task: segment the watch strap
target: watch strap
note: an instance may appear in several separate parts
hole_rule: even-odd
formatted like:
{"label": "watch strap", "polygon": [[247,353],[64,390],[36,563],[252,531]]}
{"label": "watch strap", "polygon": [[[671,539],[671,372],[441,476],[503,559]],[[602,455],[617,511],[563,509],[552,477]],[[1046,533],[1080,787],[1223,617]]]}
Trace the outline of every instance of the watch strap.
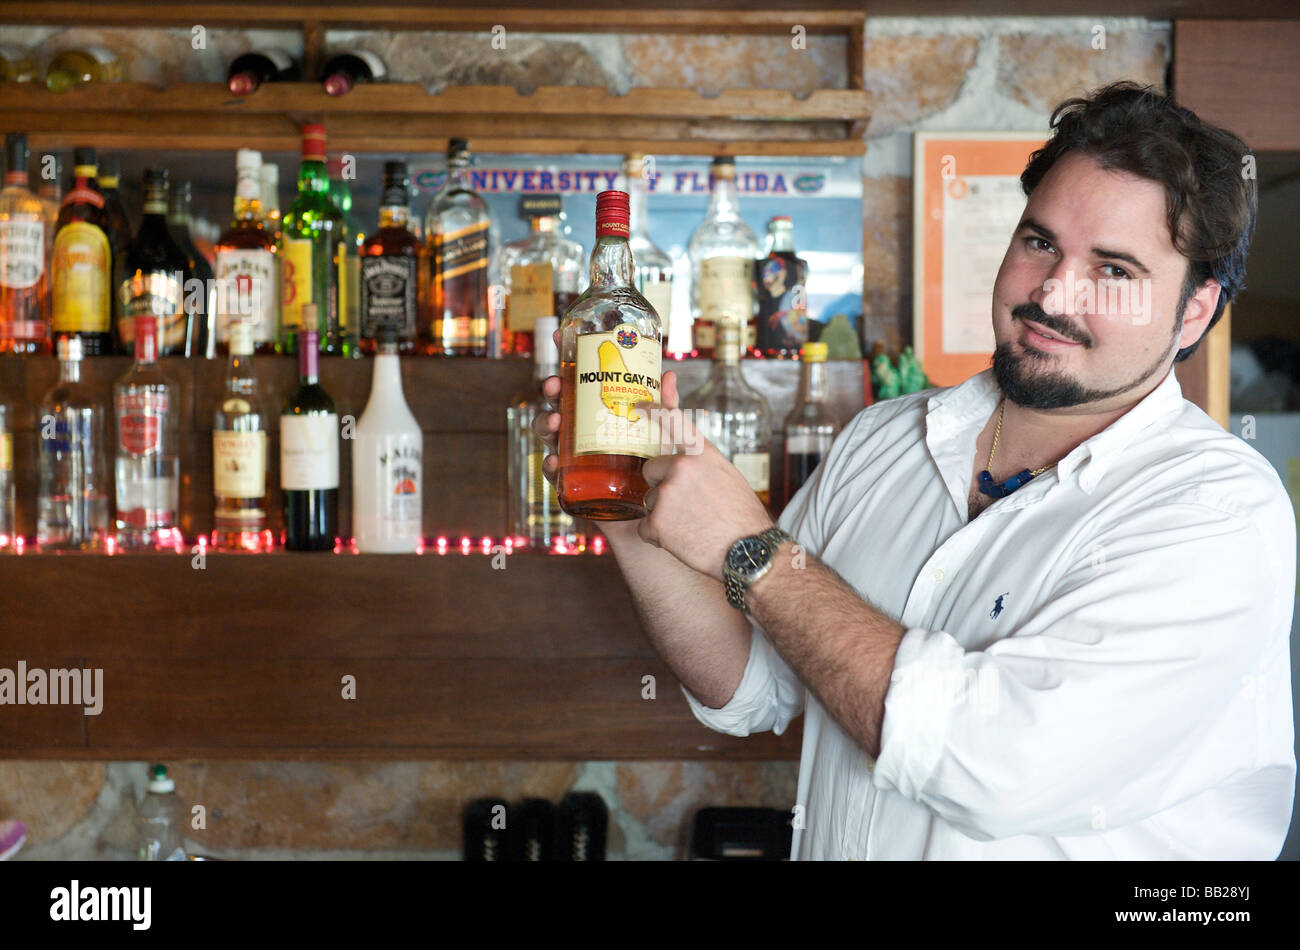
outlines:
{"label": "watch strap", "polygon": [[792,536],[778,527],[774,526],[758,534],[740,539],[735,543],[753,538],[762,541],[769,551],[768,563],[755,575],[750,578],[740,574],[731,569],[729,556],[725,559],[723,568],[724,588],[728,602],[743,613],[746,609],[744,595],[749,585],[760,578],[771,569],[772,559],[782,542],[787,541],[796,542]]}

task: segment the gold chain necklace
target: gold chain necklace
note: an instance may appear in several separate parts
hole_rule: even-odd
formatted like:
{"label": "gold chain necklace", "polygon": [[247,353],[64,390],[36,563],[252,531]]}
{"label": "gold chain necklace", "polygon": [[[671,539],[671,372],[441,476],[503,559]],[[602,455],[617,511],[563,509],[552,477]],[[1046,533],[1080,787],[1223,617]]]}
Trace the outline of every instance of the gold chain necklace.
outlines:
{"label": "gold chain necklace", "polygon": [[991,470],[1002,426],[1005,404],[1005,397],[1000,403],[998,420],[986,468],[978,477],[980,492],[994,498],[1000,498],[1014,491],[1026,482],[1053,467],[1057,463],[1052,463],[1034,470],[1025,469],[1001,483],[994,482],[991,474]]}

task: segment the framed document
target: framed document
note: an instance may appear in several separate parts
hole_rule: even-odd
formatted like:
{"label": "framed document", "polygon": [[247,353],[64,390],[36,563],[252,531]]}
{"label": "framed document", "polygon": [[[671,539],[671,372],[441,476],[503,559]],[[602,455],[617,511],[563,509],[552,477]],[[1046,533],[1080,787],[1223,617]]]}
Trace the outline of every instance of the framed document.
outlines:
{"label": "framed document", "polygon": [[1045,143],[1047,136],[1039,133],[939,132],[914,135],[914,246],[913,331],[914,349],[931,381],[938,386],[954,385],[989,367],[994,348],[991,296],[996,275],[1026,202],[1018,180],[1032,153]]}

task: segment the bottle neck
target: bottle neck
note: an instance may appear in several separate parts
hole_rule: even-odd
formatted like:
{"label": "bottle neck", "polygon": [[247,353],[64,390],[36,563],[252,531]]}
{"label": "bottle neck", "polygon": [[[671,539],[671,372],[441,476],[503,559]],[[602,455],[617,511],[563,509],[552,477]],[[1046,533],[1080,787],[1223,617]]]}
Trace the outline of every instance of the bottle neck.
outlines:
{"label": "bottle neck", "polygon": [[802,361],[799,392],[796,402],[801,403],[826,402],[829,394],[828,376],[825,361],[806,361]]}
{"label": "bottle neck", "polygon": [[81,379],[81,359],[60,359],[60,381],[64,383],[78,383]]}
{"label": "bottle neck", "polygon": [[305,385],[314,385],[318,383],[318,345],[299,345],[299,383]]}
{"label": "bottle neck", "polygon": [[374,360],[371,399],[377,398],[387,401],[404,401],[401,374],[401,366],[395,343],[380,343]]}
{"label": "bottle neck", "polygon": [[251,354],[239,353],[232,351],[230,355],[229,370],[227,378],[226,390],[228,394],[250,395],[254,392],[256,379],[254,373]]}
{"label": "bottle neck", "polygon": [[448,166],[447,187],[452,188],[458,188],[464,190],[472,190],[472,168],[467,159],[453,159]]}
{"label": "bottle neck", "polygon": [[633,283],[633,257],[626,237],[603,236],[598,238],[590,259],[590,284],[593,289],[609,289],[617,287],[631,287]]}
{"label": "bottle neck", "polygon": [[300,166],[297,183],[299,193],[308,192],[324,192],[329,190],[330,184],[324,161],[314,158],[304,157]]}
{"label": "bottle neck", "polygon": [[792,230],[783,228],[771,231],[769,234],[772,252],[794,252],[794,246]]}
{"label": "bottle neck", "polygon": [[626,182],[627,192],[629,196],[629,229],[631,234],[648,240],[647,211],[647,184],[643,175],[638,174],[634,176],[628,176]]}
{"label": "bottle neck", "polygon": [[27,191],[28,187],[28,173],[24,170],[7,171],[4,176],[4,186],[21,188]]}
{"label": "bottle neck", "polygon": [[738,194],[734,178],[726,177],[715,177],[713,180],[709,208],[707,213],[709,218],[730,217],[739,217],[738,202]]}
{"label": "bottle neck", "polygon": [[557,229],[557,223],[555,218],[546,216],[531,218],[531,231],[534,233],[554,233]]}
{"label": "bottle neck", "polygon": [[165,223],[168,210],[168,196],[166,188],[152,187],[147,191],[142,211],[145,219],[152,218]]}
{"label": "bottle neck", "polygon": [[137,369],[156,363],[157,355],[156,334],[153,329],[143,331],[141,324],[137,321],[134,348],[134,357]]}

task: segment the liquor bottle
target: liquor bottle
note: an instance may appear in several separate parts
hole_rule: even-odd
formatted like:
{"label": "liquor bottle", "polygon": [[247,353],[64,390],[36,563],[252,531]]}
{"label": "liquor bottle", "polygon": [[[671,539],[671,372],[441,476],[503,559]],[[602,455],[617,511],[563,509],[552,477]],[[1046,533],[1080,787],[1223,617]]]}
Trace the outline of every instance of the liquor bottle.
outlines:
{"label": "liquor bottle", "polygon": [[261,184],[260,180],[261,156],[256,150],[240,149],[236,155],[237,175],[233,223],[220,237],[215,247],[216,307],[216,353],[224,356],[229,350],[231,326],[236,323],[246,323],[251,327],[255,353],[274,353],[279,335],[278,306],[281,296],[279,249],[264,226],[260,206]]}
{"label": "liquor bottle", "polygon": [[80,340],[80,351],[86,355],[106,355],[112,351],[111,321],[112,311],[112,252],[108,231],[110,225],[104,199],[96,184],[96,157],[94,148],[81,147],[75,150],[74,184],[63,200],[57,222],[51,263],[52,293],[52,330],[55,340],[72,337]]}
{"label": "liquor bottle", "polygon": [[562,542],[564,546],[576,548],[586,541],[575,519],[561,509],[555,487],[543,474],[542,466],[547,450],[531,427],[537,414],[552,412],[549,401],[541,394],[541,385],[546,378],[559,374],[559,352],[552,337],[559,324],[559,319],[551,315],[537,318],[534,328],[534,371],[532,383],[525,391],[511,399],[507,409],[508,454],[507,459],[509,531],[515,546],[545,551]]}
{"label": "liquor bottle", "polygon": [[191,346],[187,349],[186,356],[211,358],[214,353],[215,339],[216,287],[214,271],[206,256],[195,245],[191,234],[192,220],[192,186],[188,180],[174,184],[168,206],[167,221],[170,233],[187,260],[191,277],[200,283],[197,288],[187,284],[185,298],[186,311],[192,328]]}
{"label": "liquor bottle", "polygon": [[622,170],[629,194],[631,218],[629,244],[634,258],[636,287],[651,304],[664,327],[664,340],[668,340],[672,324],[671,307],[673,260],[652,241],[648,230],[647,205],[648,186],[644,157],[641,153],[632,153],[625,157]]}
{"label": "liquor bottle", "polygon": [[352,518],[355,546],[359,553],[414,553],[422,542],[422,432],[403,395],[400,365],[395,332],[383,327],[374,361],[371,391],[365,409],[356,424],[353,441],[353,507]]}
{"label": "liquor bottle", "polygon": [[[282,290],[281,307],[280,350],[289,353],[295,352],[298,329],[317,329],[322,352],[338,354],[342,343],[340,320],[340,280],[346,261],[342,216],[330,197],[325,158],[325,129],[323,125],[310,124],[302,126],[302,159],[299,172],[297,194],[283,218],[280,251]],[[303,304],[317,304],[318,326],[304,327],[302,317]]]}
{"label": "liquor bottle", "polygon": [[558,435],[559,463],[557,491],[562,509],[573,516],[597,520],[630,520],[646,515],[643,500],[648,487],[641,471],[645,459],[659,455],[658,422],[643,408],[634,408],[636,403],[660,400],[662,325],[654,310],[634,286],[634,265],[629,243],[629,203],[627,193],[608,190],[597,195],[596,240],[590,259],[590,285],[565,313],[562,322],[561,365],[561,423]]}
{"label": "liquor bottle", "polygon": [[762,395],[747,384],[741,370],[740,326],[724,322],[718,328],[718,337],[710,375],[704,384],[681,401],[682,408],[693,412],[696,427],[745,477],[749,484],[765,505],[770,505],[770,467],[772,432],[770,407]]}
{"label": "liquor bottle", "polygon": [[360,346],[365,353],[374,354],[382,327],[390,327],[396,332],[399,353],[415,353],[418,316],[418,294],[419,242],[409,230],[410,183],[406,162],[385,162],[383,188],[380,201],[378,230],[367,238],[360,251],[359,288],[360,292],[359,323]]}
{"label": "liquor bottle", "polygon": [[3,188],[0,192],[0,353],[31,354],[49,352],[48,284],[49,277],[46,266],[46,210],[41,200],[28,189],[28,149],[26,136],[20,132],[6,135],[5,148],[7,162]]}
{"label": "liquor bottle", "polygon": [[360,283],[359,256],[366,239],[365,230],[352,213],[353,201],[350,187],[344,175],[344,164],[341,156],[328,160],[327,166],[330,174],[329,194],[343,221],[341,240],[347,253],[344,263],[340,264],[339,286],[341,351],[344,356],[360,356],[358,345],[359,333]]}
{"label": "liquor bottle", "polygon": [[465,139],[451,139],[447,155],[448,171],[444,186],[434,197],[426,214],[424,228],[430,278],[428,312],[421,328],[426,354],[446,356],[488,356],[489,320],[488,295],[488,264],[490,257],[490,214],[487,204],[472,188],[472,157]]}
{"label": "liquor bottle", "polygon": [[283,50],[273,48],[245,52],[233,60],[228,70],[228,88],[233,95],[247,95],[256,91],[262,83],[274,81],[291,82],[300,78],[299,63]]}
{"label": "liquor bottle", "polygon": [[0,553],[9,553],[17,548],[17,533],[15,505],[15,480],[13,466],[13,437],[14,417],[12,407],[4,400],[0,398]]}
{"label": "liquor bottle", "polygon": [[36,76],[36,67],[33,59],[27,52],[17,47],[5,45],[0,47],[0,81],[7,82],[32,82]]}
{"label": "liquor bottle", "polygon": [[213,433],[214,491],[215,495],[213,545],[219,549],[257,551],[263,548],[262,532],[266,529],[267,490],[266,486],[267,434],[266,420],[261,407],[252,363],[253,343],[252,326],[237,322],[230,325],[230,361],[223,397],[215,412]]}
{"label": "liquor bottle", "polygon": [[787,216],[774,216],[769,222],[767,240],[768,249],[766,257],[755,262],[754,280],[758,311],[757,350],[766,358],[794,358],[799,352],[799,347],[807,333],[807,262],[795,255],[792,220]]}
{"label": "liquor bottle", "polygon": [[97,168],[97,183],[104,198],[111,228],[110,241],[116,255],[126,248],[134,231],[120,191],[120,158],[116,155],[101,155]]}
{"label": "liquor bottle", "polygon": [[260,169],[262,221],[266,230],[278,244],[281,237],[281,225],[282,217],[279,205],[279,166],[273,162],[264,162]]}
{"label": "liquor bottle", "polygon": [[519,203],[520,215],[531,218],[531,232],[528,237],[502,245],[497,251],[494,269],[504,289],[504,322],[501,345],[502,355],[528,357],[533,351],[533,331],[536,320],[541,317],[562,314],[578,296],[586,258],[580,244],[564,236],[561,231],[562,199],[559,195],[523,195]]}
{"label": "liquor bottle", "polygon": [[691,235],[688,246],[691,269],[691,297],[694,335],[693,356],[710,357],[715,344],[717,329],[722,323],[733,323],[743,328],[742,350],[747,351],[754,345],[752,273],[754,260],[759,256],[759,246],[754,233],[740,215],[736,190],[734,158],[723,156],[714,158],[711,169],[711,199],[706,216]]}
{"label": "liquor bottle", "polygon": [[165,765],[157,764],[152,767],[146,795],[137,812],[140,847],[139,858],[145,861],[182,861],[186,859],[183,836],[187,816],[185,808],[176,796],[174,779],[168,777]]}
{"label": "liquor bottle", "polygon": [[322,71],[322,79],[325,90],[330,96],[341,96],[352,90],[357,83],[383,81],[388,78],[388,72],[382,59],[370,51],[357,49],[338,53],[328,59]]}
{"label": "liquor bottle", "polygon": [[178,453],[178,388],[157,365],[158,348],[156,344],[158,318],[143,313],[134,320],[134,365],[113,387],[116,428],[116,524],[118,545],[130,548],[148,547],[169,542],[177,525],[179,472]]}
{"label": "liquor bottle", "polygon": [[37,420],[39,481],[37,519],[37,546],[42,550],[92,550],[102,546],[108,534],[108,482],[106,466],[106,410],[93,390],[81,383],[82,341],[74,336],[58,341],[59,381],[42,399]]}
{"label": "liquor bottle", "polygon": [[[44,229],[45,249],[44,268],[47,275],[44,308],[46,315],[47,331],[49,335],[49,321],[52,310],[52,299],[54,276],[52,267],[54,239],[62,201],[62,186],[63,164],[62,157],[55,153],[43,153],[40,158],[39,186],[37,190],[38,198],[42,202],[45,225]],[[44,352],[49,352],[52,344],[48,344]]]}
{"label": "liquor bottle", "polygon": [[784,495],[782,507],[787,504],[811,475],[830,447],[840,427],[838,420],[828,403],[827,343],[809,342],[802,345],[801,354],[802,361],[799,388],[794,407],[784,421]]}
{"label": "liquor bottle", "polygon": [[48,65],[45,81],[47,88],[55,92],[65,92],[80,84],[116,82],[123,78],[122,63],[116,54],[102,47],[89,46],[85,48],[66,50],[55,55]]}
{"label": "liquor bottle", "polygon": [[338,534],[339,456],[339,422],[334,402],[319,384],[317,331],[302,329],[298,348],[299,384],[284,402],[280,419],[280,466],[283,497],[284,545],[286,549],[298,551],[332,551]]}
{"label": "liquor bottle", "polygon": [[116,324],[117,348],[119,353],[134,352],[134,326],[136,317],[150,315],[158,317],[157,354],[164,356],[186,355],[191,349],[193,328],[185,304],[185,287],[192,274],[187,256],[172,238],[167,226],[168,194],[168,173],[166,169],[146,169],[144,173],[145,202],[141,227],[124,251],[119,268],[118,299],[122,316]]}

